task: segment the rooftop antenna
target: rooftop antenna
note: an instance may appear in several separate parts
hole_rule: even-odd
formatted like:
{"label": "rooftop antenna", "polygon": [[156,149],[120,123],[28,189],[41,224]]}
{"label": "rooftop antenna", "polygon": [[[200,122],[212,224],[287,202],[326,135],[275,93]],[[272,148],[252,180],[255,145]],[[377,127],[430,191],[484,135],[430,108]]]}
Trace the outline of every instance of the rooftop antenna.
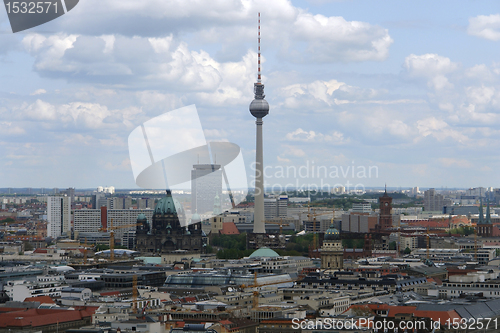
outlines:
{"label": "rooftop antenna", "polygon": [[260,11],[258,14],[258,73],[257,84],[261,84],[261,39],[260,20]]}

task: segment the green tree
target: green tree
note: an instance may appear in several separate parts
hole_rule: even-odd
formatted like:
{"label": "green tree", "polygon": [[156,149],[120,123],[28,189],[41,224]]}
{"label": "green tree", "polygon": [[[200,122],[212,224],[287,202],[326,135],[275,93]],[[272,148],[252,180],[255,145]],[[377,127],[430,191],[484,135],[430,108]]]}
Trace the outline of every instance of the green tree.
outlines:
{"label": "green tree", "polygon": [[407,247],[406,247],[404,251],[404,254],[411,254],[411,249]]}
{"label": "green tree", "polygon": [[389,250],[396,250],[396,241],[393,241],[389,243]]}

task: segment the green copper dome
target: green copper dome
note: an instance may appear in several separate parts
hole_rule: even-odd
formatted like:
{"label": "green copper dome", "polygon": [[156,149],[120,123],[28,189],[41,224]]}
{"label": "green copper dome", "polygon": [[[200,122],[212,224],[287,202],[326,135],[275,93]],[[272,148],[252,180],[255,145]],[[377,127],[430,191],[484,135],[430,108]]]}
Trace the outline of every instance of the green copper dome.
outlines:
{"label": "green copper dome", "polygon": [[183,213],[183,211],[182,207],[179,202],[172,197],[171,192],[170,190],[167,190],[167,193],[165,197],[159,200],[159,201],[156,205],[154,210],[154,214],[161,214],[163,215],[168,214],[172,214],[176,215],[179,213]]}
{"label": "green copper dome", "polygon": [[138,222],[140,220],[147,220],[147,218],[145,214],[144,213],[140,213],[137,217]]}
{"label": "green copper dome", "polygon": [[249,256],[250,258],[269,257],[279,257],[279,254],[277,253],[273,250],[269,248],[265,247],[264,247],[255,251]]}
{"label": "green copper dome", "polygon": [[336,240],[340,239],[340,233],[332,224],[329,228],[325,233],[324,238],[326,240]]}

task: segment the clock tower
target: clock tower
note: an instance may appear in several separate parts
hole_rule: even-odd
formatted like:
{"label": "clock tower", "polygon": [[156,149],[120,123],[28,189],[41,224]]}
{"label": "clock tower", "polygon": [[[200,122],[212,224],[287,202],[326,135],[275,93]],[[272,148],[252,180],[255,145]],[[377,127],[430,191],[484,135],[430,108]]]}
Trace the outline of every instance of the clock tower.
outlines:
{"label": "clock tower", "polygon": [[380,229],[384,229],[392,227],[392,199],[387,193],[387,192],[386,188],[383,197],[379,197],[379,201],[380,205],[379,210],[380,210],[379,221],[379,227]]}

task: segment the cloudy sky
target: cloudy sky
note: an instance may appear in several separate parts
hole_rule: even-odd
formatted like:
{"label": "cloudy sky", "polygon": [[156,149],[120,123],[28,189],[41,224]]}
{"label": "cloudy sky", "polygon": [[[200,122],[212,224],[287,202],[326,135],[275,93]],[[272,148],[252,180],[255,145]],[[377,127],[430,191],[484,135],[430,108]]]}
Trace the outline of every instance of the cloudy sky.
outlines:
{"label": "cloudy sky", "polygon": [[[257,71],[257,12],[262,12],[263,81],[271,112],[264,120],[264,159],[267,169],[267,185],[295,183],[293,171],[301,171],[298,184],[360,184],[364,186],[451,187],[499,186],[500,116],[500,8],[498,1],[416,1],[240,0],[82,0],[73,10],[56,20],[20,33],[12,34],[5,10],[0,11],[0,187],[66,187],[89,188],[99,186],[136,188],[130,164],[127,141],[132,130],[146,121],[169,111],[192,104],[196,105],[207,140],[226,140],[240,145],[249,175],[255,155],[255,121],[248,111]],[[321,175],[312,174],[312,166],[320,167]],[[176,136],[164,138],[176,145]]]}

